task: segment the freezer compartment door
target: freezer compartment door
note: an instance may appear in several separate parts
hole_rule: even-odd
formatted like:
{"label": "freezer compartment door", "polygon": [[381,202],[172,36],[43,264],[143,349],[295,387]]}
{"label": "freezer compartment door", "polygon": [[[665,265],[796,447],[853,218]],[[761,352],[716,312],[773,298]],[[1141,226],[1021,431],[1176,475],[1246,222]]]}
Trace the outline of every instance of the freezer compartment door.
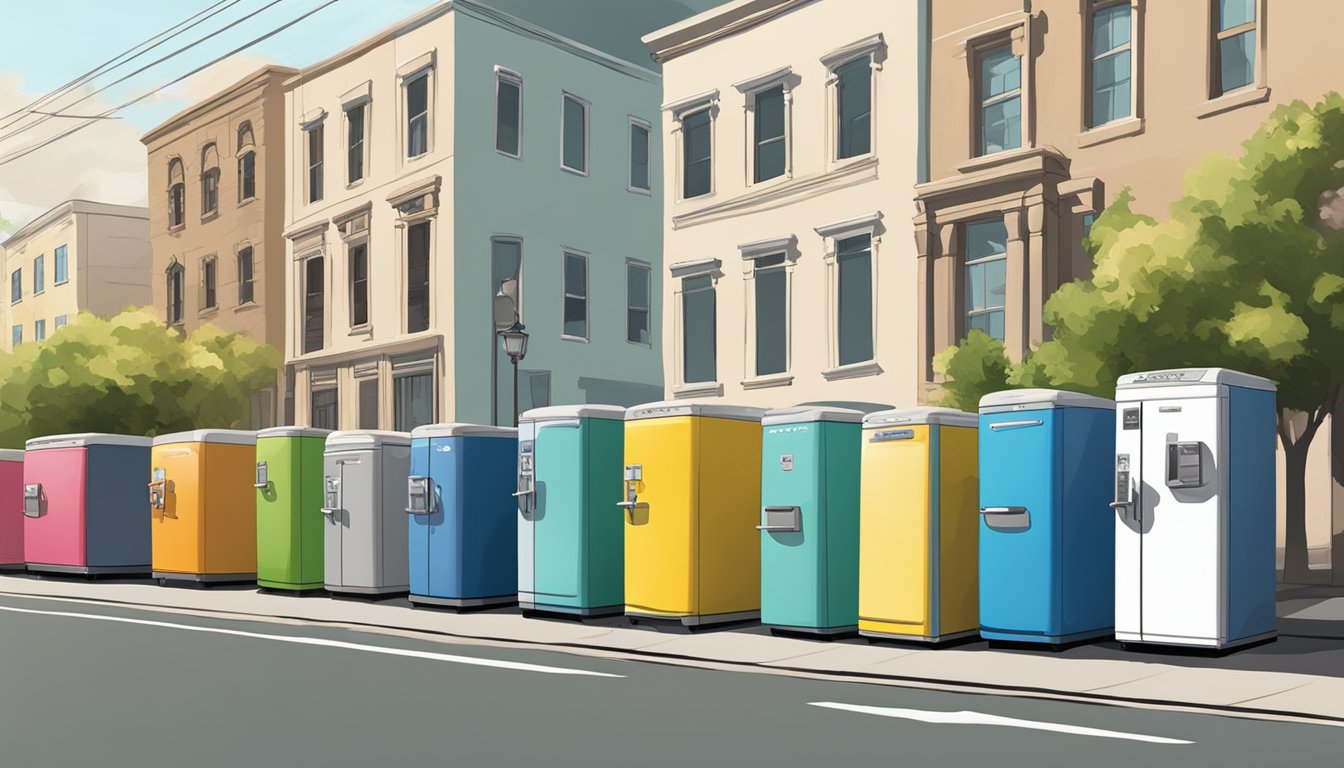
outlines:
{"label": "freezer compartment door", "polygon": [[699,444],[695,417],[674,417],[627,422],[625,437],[626,487],[629,507],[611,509],[613,514],[625,514],[625,596],[628,612],[673,615],[686,615],[698,612],[696,526],[699,513]]}

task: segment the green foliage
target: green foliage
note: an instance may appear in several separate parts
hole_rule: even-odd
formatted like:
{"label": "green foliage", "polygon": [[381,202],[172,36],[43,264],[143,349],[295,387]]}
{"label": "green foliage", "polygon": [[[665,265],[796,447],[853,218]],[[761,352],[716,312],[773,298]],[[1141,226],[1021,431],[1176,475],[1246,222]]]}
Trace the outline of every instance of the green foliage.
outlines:
{"label": "green foliage", "polygon": [[939,401],[940,405],[970,412],[977,411],[980,398],[987,394],[1006,388],[1010,362],[1006,355],[1004,343],[977,329],[971,331],[966,340],[959,346],[950,347],[935,357],[933,363],[934,370],[948,378],[948,382],[943,386]]}
{"label": "green foliage", "polygon": [[154,435],[199,428],[235,428],[245,426],[249,418],[251,393],[274,383],[279,360],[274,348],[206,326],[187,337],[167,327],[146,311],[129,311],[107,320],[85,314],[44,341],[19,345],[12,354],[0,354],[0,445],[19,448],[30,437],[77,432],[106,432],[141,435]]}

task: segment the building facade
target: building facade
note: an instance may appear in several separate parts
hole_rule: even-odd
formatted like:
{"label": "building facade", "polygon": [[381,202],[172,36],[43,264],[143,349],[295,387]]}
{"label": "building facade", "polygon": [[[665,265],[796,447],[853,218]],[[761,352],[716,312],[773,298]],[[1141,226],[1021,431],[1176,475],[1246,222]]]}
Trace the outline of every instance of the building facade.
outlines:
{"label": "building facade", "polygon": [[916,107],[921,103],[920,29],[926,11],[924,2],[874,3],[864,0],[736,0],[643,38],[664,66],[664,142],[666,283],[663,322],[668,337],[664,357],[668,397],[723,400],[767,407],[819,401],[914,405],[917,398],[914,284],[916,278],[910,209],[911,190],[921,169],[922,135]]}
{"label": "building facade", "polygon": [[84,312],[110,317],[127,308],[145,306],[150,302],[149,278],[150,258],[148,215],[146,208],[73,200],[60,204],[33,220],[0,244],[8,284],[3,307],[4,348],[9,352],[23,342],[42,341]]}
{"label": "building facade", "polygon": [[295,383],[296,421],[318,427],[405,429],[441,421],[512,424],[514,373],[494,331],[492,302],[506,278],[517,278],[521,318],[531,339],[519,371],[519,410],[548,404],[587,402],[631,405],[661,397],[662,370],[659,352],[660,188],[657,75],[470,1],[441,3],[295,75],[286,82],[287,316],[285,355]]}
{"label": "building facade", "polygon": [[[285,147],[283,82],[297,70],[269,65],[169,119],[141,138],[148,151],[150,228],[153,257],[150,281],[154,307],[166,323],[188,333],[206,324],[282,349],[284,340],[284,155]],[[252,423],[259,428],[287,420],[283,375],[274,386],[254,395]]]}

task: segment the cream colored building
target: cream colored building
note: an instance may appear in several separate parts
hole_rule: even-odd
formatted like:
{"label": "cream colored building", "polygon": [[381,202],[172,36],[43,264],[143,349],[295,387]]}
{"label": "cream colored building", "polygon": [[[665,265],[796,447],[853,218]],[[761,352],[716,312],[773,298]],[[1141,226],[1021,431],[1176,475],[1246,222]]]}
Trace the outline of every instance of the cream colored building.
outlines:
{"label": "cream colored building", "polygon": [[920,149],[918,27],[922,3],[861,0],[737,0],[644,37],[664,71],[665,281],[665,366],[669,398],[721,399],[769,408],[819,400],[912,405],[917,401],[915,259],[911,220],[912,187],[917,179]]}
{"label": "cream colored building", "polygon": [[45,339],[85,311],[102,317],[114,315],[127,308],[149,304],[150,249],[148,239],[148,214],[145,208],[71,199],[42,214],[0,244],[7,284],[3,306],[4,349],[11,352],[16,344]]}

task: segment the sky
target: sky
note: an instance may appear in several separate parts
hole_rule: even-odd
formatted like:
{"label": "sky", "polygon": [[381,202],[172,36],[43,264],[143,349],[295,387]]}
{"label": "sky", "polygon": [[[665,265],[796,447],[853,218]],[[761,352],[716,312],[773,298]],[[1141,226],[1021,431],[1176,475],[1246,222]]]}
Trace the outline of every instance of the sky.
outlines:
{"label": "sky", "polygon": [[[301,68],[325,58],[406,17],[434,4],[438,0],[0,0],[0,28],[6,31],[0,46],[0,221],[0,233],[11,231],[63,201],[74,197],[141,206],[147,198],[145,151],[139,137],[172,115],[219,91],[267,62]],[[480,0],[567,37],[656,70],[638,36],[725,2],[721,0]],[[41,149],[13,157],[85,121],[24,113],[33,101],[195,16],[196,25],[133,59],[34,109],[79,116],[95,115],[162,88],[137,103]],[[313,15],[261,42],[252,41],[312,11]],[[162,86],[206,64],[207,68],[169,87]],[[153,62],[185,47],[189,48],[157,64]],[[217,63],[211,61],[247,46]]]}

